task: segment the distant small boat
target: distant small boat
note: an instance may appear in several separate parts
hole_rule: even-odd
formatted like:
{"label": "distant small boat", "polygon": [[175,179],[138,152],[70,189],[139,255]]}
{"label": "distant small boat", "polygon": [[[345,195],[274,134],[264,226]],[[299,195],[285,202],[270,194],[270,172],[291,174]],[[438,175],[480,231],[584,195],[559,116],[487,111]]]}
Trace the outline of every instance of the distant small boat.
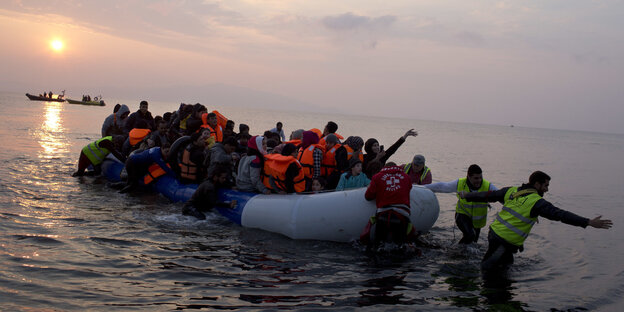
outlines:
{"label": "distant small boat", "polygon": [[95,100],[89,101],[84,101],[69,99],[68,97],[67,101],[68,103],[73,104],[91,105],[96,106],[105,106],[105,102],[102,100],[98,100],[96,96]]}
{"label": "distant small boat", "polygon": [[64,102],[65,100],[64,98],[60,97],[60,99],[57,95],[57,98],[52,98],[41,96],[32,95],[28,93],[26,93],[26,95],[30,100],[35,101],[41,101],[60,102]]}

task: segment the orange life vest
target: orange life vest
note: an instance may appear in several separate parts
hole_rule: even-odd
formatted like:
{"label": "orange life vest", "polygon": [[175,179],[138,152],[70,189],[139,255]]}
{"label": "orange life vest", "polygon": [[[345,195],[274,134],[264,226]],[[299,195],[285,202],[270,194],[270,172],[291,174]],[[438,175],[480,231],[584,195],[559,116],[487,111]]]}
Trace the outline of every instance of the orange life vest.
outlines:
{"label": "orange life vest", "polygon": [[342,146],[341,144],[335,144],[334,146],[325,152],[322,163],[321,170],[321,175],[325,177],[329,176],[332,172],[336,170],[336,165],[337,165],[335,157],[335,153],[338,148]]}
{"label": "orange life vest", "polygon": [[[353,157],[354,151],[350,146],[346,145],[344,145],[344,146],[347,151],[347,159],[349,160]],[[359,156],[359,160],[363,162],[363,160],[364,162],[363,155],[360,151]]]}
{"label": "orange life vest", "polygon": [[129,133],[129,141],[132,147],[139,143],[152,132],[148,129],[133,128]]}
{"label": "orange life vest", "polygon": [[294,187],[296,192],[301,192],[305,191],[305,177],[301,165],[294,157],[277,154],[269,154],[265,156],[264,167],[262,177],[263,184],[268,188],[273,189],[273,188],[269,180],[272,177],[277,187],[283,191],[287,190],[285,183],[286,176],[286,172],[291,163],[295,163],[300,168],[299,173],[294,180]]}
{"label": "orange life vest", "polygon": [[[166,171],[159,165],[156,163],[154,163],[148,167],[148,172],[144,177],[144,184],[147,185],[149,184],[159,177],[166,174]],[[171,168],[169,164],[166,165],[170,168]]]}
{"label": "orange life vest", "polygon": [[215,142],[222,142],[223,140],[223,135],[222,131],[223,127],[221,125],[217,124],[216,129],[214,129],[208,124],[207,119],[207,113],[203,113],[205,114],[202,114],[202,123],[201,128],[205,128],[210,130],[210,134],[215,140]]}
{"label": "orange life vest", "polygon": [[212,113],[215,113],[217,117],[217,124],[223,128],[223,129],[226,128],[227,123],[228,119],[226,117],[216,110],[213,110]]}
{"label": "orange life vest", "polygon": [[314,173],[314,160],[313,156],[314,150],[318,148],[324,155],[325,149],[323,145],[317,144],[312,144],[306,148],[299,151],[298,159],[303,169],[306,178],[312,178]]}
{"label": "orange life vest", "polygon": [[[319,145],[320,144],[324,146],[326,145],[326,136],[322,137],[319,141]],[[333,133],[339,140],[343,140],[345,138],[337,133]]]}
{"label": "orange life vest", "polygon": [[181,162],[179,163],[180,171],[180,177],[183,178],[191,180],[196,180],[197,178],[197,174],[198,166],[190,160],[190,152],[188,148],[185,148],[183,154]]}
{"label": "orange life vest", "polygon": [[301,139],[294,139],[292,140],[288,140],[290,141],[283,142],[283,144],[287,144],[290,143],[296,146],[299,146],[301,143]]}

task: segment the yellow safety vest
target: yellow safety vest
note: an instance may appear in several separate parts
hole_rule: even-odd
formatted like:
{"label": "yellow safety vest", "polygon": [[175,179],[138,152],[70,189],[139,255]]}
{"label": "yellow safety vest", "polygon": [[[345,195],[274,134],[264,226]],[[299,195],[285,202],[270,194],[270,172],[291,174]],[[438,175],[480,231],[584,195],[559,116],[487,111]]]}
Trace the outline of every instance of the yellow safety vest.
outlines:
{"label": "yellow safety vest", "polygon": [[[466,215],[472,218],[473,226],[475,228],[483,228],[486,224],[487,217],[488,203],[486,202],[470,202],[465,199],[462,199],[458,197],[458,201],[456,205],[456,212],[462,214]],[[457,189],[458,193],[462,191],[467,192],[472,192],[468,186],[467,182],[467,178],[462,178],[458,180]],[[479,192],[489,191],[490,186],[490,182],[486,180],[482,180],[482,183],[479,189],[474,191]]]}
{"label": "yellow safety vest", "polygon": [[506,192],[504,200],[504,205],[497,217],[490,227],[497,235],[504,239],[509,243],[518,246],[522,246],[538,217],[530,217],[531,210],[537,201],[542,198],[535,189],[526,189],[519,192],[517,187],[512,187]]}
{"label": "yellow safety vest", "polygon": [[102,163],[105,158],[110,152],[108,149],[100,147],[99,143],[103,141],[108,140],[112,142],[113,140],[112,136],[108,136],[102,138],[87,145],[83,147],[82,152],[86,155],[93,165],[97,165]]}

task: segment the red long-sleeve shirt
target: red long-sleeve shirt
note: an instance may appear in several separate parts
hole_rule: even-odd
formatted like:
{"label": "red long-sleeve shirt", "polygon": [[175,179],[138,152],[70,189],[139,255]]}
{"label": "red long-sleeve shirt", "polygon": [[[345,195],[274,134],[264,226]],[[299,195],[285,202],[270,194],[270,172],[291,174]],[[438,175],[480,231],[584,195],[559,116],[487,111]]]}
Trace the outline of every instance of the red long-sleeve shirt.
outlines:
{"label": "red long-sleeve shirt", "polygon": [[393,166],[391,167],[385,167],[378,173],[373,176],[365,194],[365,198],[368,200],[376,200],[376,206],[379,208],[385,207],[390,205],[401,204],[410,206],[410,193],[412,186],[411,178],[398,166]]}

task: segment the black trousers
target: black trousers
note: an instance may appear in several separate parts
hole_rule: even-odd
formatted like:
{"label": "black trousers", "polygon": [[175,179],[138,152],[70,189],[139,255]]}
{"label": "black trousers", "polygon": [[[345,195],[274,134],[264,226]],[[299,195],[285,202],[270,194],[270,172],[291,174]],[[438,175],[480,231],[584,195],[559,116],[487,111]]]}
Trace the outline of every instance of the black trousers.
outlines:
{"label": "black trousers", "polygon": [[455,216],[455,221],[457,226],[463,235],[462,239],[458,242],[461,244],[469,244],[473,242],[477,242],[480,234],[480,228],[474,228],[472,218],[464,214],[456,213]]}
{"label": "black trousers", "polygon": [[376,215],[375,246],[379,246],[380,243],[385,242],[392,242],[399,245],[405,243],[407,240],[407,229],[409,221],[406,217],[396,212],[390,210]]}
{"label": "black trousers", "polygon": [[508,243],[503,239],[497,235],[490,229],[488,236],[488,247],[481,264],[482,270],[507,269],[513,264],[514,260],[513,254],[522,248]]}

